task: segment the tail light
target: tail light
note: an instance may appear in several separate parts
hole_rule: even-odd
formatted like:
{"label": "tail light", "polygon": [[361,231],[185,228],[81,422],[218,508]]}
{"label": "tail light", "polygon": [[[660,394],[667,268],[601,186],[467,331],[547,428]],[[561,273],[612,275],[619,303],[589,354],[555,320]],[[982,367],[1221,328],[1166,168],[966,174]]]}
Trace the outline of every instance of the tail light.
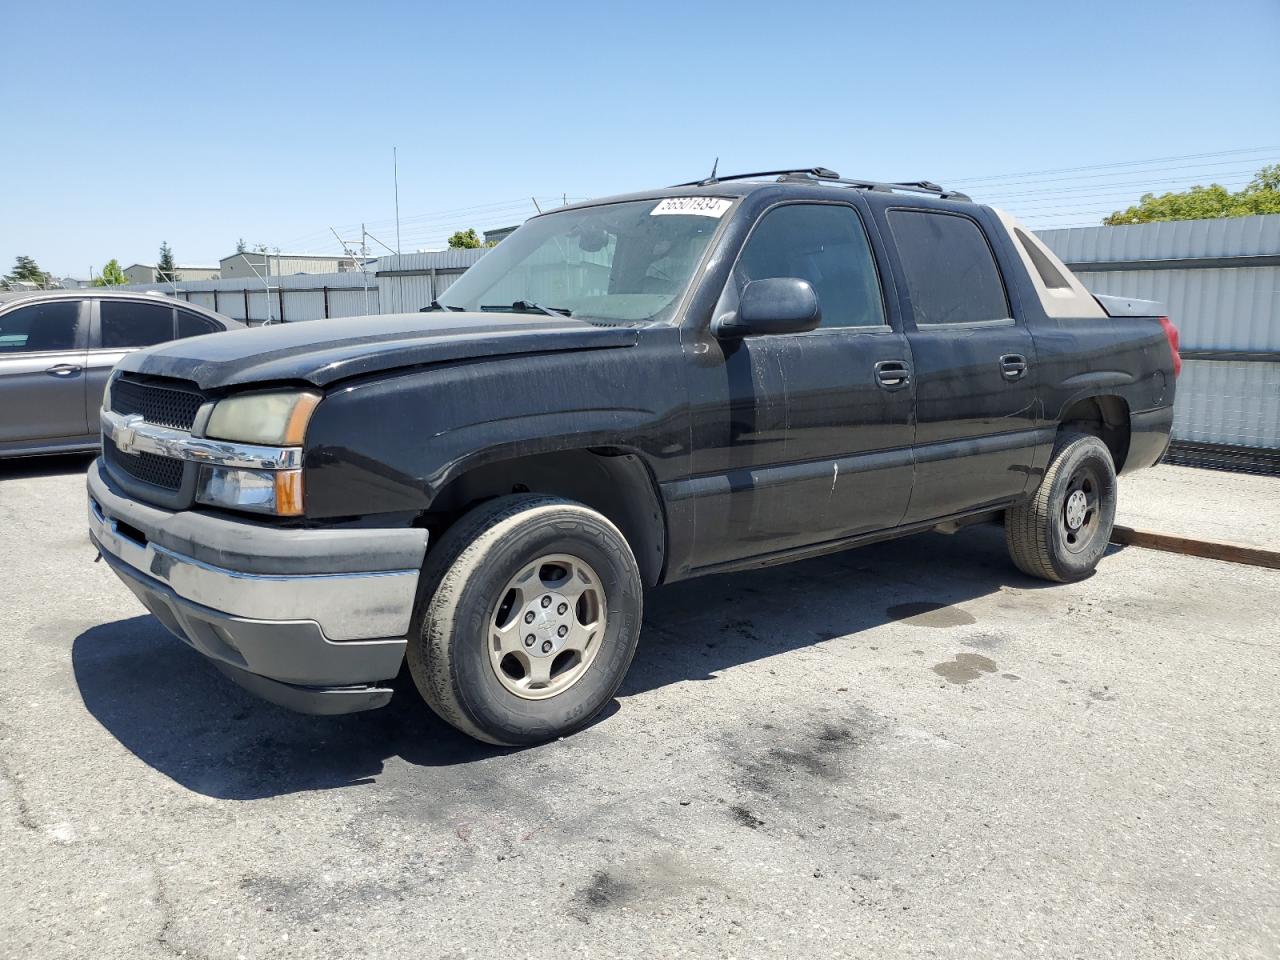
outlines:
{"label": "tail light", "polygon": [[1163,316],[1158,318],[1169,344],[1172,356],[1174,376],[1179,376],[1182,368],[1182,360],[1180,356],[1180,344],[1179,331],[1169,318]]}

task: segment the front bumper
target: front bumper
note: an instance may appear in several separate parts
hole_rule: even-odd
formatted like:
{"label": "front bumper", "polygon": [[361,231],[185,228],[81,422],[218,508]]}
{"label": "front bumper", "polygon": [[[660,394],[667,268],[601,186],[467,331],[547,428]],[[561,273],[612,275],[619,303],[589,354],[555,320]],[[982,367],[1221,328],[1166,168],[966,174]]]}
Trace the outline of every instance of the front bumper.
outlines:
{"label": "front bumper", "polygon": [[166,628],[210,659],[232,679],[266,699],[308,713],[345,713],[384,705],[392,695],[385,682],[398,673],[404,654],[427,536],[422,529],[288,529],[194,511],[167,511],[127,498],[104,473],[100,460],[88,470],[89,536],[112,568]]}

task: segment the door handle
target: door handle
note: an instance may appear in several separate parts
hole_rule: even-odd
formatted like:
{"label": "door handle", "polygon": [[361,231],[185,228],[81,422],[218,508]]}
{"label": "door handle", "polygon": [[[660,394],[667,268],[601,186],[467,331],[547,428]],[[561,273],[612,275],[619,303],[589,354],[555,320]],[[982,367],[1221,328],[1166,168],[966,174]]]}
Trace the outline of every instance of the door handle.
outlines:
{"label": "door handle", "polygon": [[907,387],[910,383],[910,368],[907,362],[898,360],[883,360],[875,363],[874,367],[876,379],[879,386],[887,390],[897,390]]}
{"label": "door handle", "polygon": [[45,370],[45,373],[52,376],[66,378],[74,375],[84,370],[81,365],[65,364],[58,364]]}
{"label": "door handle", "polygon": [[1022,378],[1027,372],[1029,365],[1025,356],[1018,354],[1007,354],[1000,358],[1002,376],[1009,381],[1014,381]]}

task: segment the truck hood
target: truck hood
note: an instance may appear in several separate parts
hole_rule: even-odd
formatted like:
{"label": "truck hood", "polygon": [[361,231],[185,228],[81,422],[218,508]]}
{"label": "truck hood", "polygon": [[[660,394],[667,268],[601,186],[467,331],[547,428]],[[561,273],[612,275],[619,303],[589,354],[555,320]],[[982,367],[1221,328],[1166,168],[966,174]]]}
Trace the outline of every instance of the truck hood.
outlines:
{"label": "truck hood", "polygon": [[261,382],[303,381],[322,388],[345,378],[446,361],[539,352],[628,347],[638,342],[633,328],[596,326],[576,319],[522,314],[432,312],[343,318],[298,322],[212,334],[164,344],[127,355],[118,366],[121,370],[191,380],[205,390]]}

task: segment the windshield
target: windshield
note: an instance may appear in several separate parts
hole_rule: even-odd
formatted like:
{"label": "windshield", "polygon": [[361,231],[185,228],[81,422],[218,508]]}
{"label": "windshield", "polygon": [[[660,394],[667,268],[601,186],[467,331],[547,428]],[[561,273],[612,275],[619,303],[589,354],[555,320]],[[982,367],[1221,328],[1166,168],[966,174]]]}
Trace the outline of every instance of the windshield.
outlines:
{"label": "windshield", "polygon": [[722,198],[696,197],[616,203],[544,215],[530,220],[476,263],[438,298],[441,307],[474,311],[551,313],[613,323],[646,323],[670,319],[720,221],[733,202]]}

